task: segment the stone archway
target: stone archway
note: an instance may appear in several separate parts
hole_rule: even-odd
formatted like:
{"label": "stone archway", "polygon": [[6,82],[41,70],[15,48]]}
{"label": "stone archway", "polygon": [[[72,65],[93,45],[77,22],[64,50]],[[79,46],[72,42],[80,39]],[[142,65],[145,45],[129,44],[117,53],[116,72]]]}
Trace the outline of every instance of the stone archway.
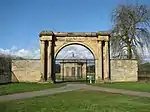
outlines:
{"label": "stone archway", "polygon": [[84,46],[88,48],[93,54],[95,58],[95,73],[96,82],[98,82],[102,80],[105,80],[110,79],[110,66],[109,47],[109,41],[110,33],[108,32],[85,32],[81,33],[77,32],[78,33],[72,32],[56,32],[46,31],[42,31],[40,34],[40,45],[41,71],[41,79],[45,81],[48,80],[50,80],[55,81],[54,74],[55,76],[54,67],[54,59],[58,52],[64,47],[71,44],[79,44]]}

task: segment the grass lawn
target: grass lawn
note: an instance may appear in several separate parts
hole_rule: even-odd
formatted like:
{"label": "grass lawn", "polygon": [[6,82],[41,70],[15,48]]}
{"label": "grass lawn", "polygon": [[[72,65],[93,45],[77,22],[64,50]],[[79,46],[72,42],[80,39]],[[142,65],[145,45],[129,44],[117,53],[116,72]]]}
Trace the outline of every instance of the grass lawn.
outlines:
{"label": "grass lawn", "polygon": [[111,88],[121,89],[128,90],[139,91],[146,92],[150,92],[150,83],[142,82],[120,82],[116,83],[111,83],[97,84],[93,84],[91,85],[97,86]]}
{"label": "grass lawn", "polygon": [[136,97],[118,94],[114,94],[101,92],[95,91],[75,91],[71,92],[63,93],[58,94],[41,97],[31,98],[32,99],[19,100],[7,102],[1,102],[0,104],[0,108],[1,112],[149,112],[150,110],[150,98]]}
{"label": "grass lawn", "polygon": [[15,93],[25,92],[32,91],[42,90],[52,88],[64,86],[66,84],[57,84],[43,83],[45,84],[37,83],[9,83],[11,84],[0,85],[0,95],[3,95]]}

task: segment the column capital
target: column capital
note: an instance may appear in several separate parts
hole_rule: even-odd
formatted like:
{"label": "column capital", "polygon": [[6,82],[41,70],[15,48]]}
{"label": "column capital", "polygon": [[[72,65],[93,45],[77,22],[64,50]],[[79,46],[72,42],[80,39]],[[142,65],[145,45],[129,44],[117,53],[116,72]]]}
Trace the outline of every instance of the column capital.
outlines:
{"label": "column capital", "polygon": [[109,41],[109,36],[100,36],[99,34],[98,39],[98,40],[103,41]]}
{"label": "column capital", "polygon": [[53,42],[49,40],[48,43],[51,44]]}
{"label": "column capital", "polygon": [[105,46],[109,47],[108,46],[108,41],[105,41]]}
{"label": "column capital", "polygon": [[105,40],[104,42],[109,42],[109,40]]}
{"label": "column capital", "polygon": [[98,44],[102,44],[102,41],[100,40],[98,40]]}
{"label": "column capital", "polygon": [[41,35],[40,40],[45,40],[52,41],[52,36],[42,36]]}
{"label": "column capital", "polygon": [[45,41],[44,40],[40,40],[41,44],[45,44]]}

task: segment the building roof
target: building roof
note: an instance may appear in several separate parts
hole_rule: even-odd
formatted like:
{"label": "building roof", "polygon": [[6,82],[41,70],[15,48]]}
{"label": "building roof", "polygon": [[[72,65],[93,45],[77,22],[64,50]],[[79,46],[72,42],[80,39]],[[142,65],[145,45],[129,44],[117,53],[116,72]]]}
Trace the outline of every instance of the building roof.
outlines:
{"label": "building roof", "polygon": [[63,61],[63,63],[71,63],[69,62],[74,63],[82,62],[82,63],[86,62],[86,57],[82,57],[76,54],[75,55],[72,51],[72,55],[68,55],[66,56],[62,59]]}

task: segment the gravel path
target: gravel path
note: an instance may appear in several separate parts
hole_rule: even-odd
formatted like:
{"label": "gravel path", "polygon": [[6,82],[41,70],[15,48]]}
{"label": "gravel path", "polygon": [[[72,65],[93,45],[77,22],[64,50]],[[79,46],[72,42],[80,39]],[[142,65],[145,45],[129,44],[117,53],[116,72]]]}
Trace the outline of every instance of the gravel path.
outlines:
{"label": "gravel path", "polygon": [[67,84],[66,86],[58,88],[49,89],[38,91],[29,92],[19,93],[8,95],[6,95],[0,96],[0,102],[7,101],[15,100],[20,99],[33,98],[31,97],[41,96],[53,94],[59,93],[72,91],[81,89],[90,90],[99,91],[113,93],[123,94],[136,96],[145,97],[150,97],[150,93],[146,92],[129,91],[127,90],[115,89],[109,88],[99,87],[83,84]]}

